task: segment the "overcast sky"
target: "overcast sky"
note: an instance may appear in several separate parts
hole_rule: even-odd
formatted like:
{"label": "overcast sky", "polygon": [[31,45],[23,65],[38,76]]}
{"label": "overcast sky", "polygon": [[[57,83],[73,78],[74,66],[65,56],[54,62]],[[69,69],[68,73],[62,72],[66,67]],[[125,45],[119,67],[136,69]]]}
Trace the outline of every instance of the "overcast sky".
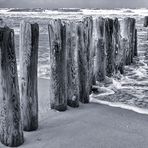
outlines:
{"label": "overcast sky", "polygon": [[145,8],[147,7],[148,9],[148,0],[0,0],[0,5],[1,9],[3,7],[13,8],[11,7],[24,8],[36,8],[40,7],[47,8],[69,8],[67,7],[74,8],[124,8]]}

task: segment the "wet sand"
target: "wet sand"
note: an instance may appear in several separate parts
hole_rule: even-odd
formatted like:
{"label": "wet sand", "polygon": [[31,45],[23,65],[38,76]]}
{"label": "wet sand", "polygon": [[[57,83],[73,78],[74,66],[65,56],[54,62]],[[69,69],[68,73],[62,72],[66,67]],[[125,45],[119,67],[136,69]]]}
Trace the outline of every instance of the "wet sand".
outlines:
{"label": "wet sand", "polygon": [[[147,141],[148,134],[148,116],[146,115],[139,114],[135,112],[118,108],[115,108],[104,105],[92,103],[88,104],[80,104],[80,108],[74,109],[69,107],[66,112],[57,112],[49,109],[49,101],[48,80],[44,79],[39,79],[39,129],[34,132],[25,132],[25,143],[19,148],[148,148],[148,139]],[[1,144],[0,144],[0,148],[7,148]]]}

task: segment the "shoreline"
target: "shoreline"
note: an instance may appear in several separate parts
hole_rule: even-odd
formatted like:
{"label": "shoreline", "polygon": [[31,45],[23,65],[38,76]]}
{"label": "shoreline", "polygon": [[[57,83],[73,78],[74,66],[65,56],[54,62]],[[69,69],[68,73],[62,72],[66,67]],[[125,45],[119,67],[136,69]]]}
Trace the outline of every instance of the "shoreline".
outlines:
{"label": "shoreline", "polygon": [[[147,127],[148,119],[147,115],[137,113],[129,110],[113,107],[107,106],[109,105],[104,105],[97,103],[81,104],[80,102],[80,107],[76,109],[74,108],[68,107],[68,110],[64,112],[58,112],[50,109],[48,104],[49,100],[48,82],[46,79],[38,78],[39,102],[39,127],[37,131],[29,132],[24,132],[25,142],[20,148],[48,148],[46,147],[55,148],[107,148],[111,147],[116,148],[139,148],[139,147],[143,148],[147,148],[148,143],[147,139],[148,135],[148,125]],[[8,148],[6,147],[0,143],[0,148]]]}
{"label": "shoreline", "polygon": [[[92,96],[91,94],[90,97],[90,102],[98,104],[107,105],[107,106],[119,108],[124,109],[135,112],[141,114],[143,114],[148,115],[148,109],[144,108],[137,107],[132,105],[130,105],[120,102],[111,102],[99,99],[97,99],[93,97]],[[42,85],[38,87],[39,97],[39,99],[43,98],[47,100],[46,101],[49,101],[49,97],[50,97],[49,93],[48,89],[49,90],[48,85],[49,78],[38,78],[38,85]],[[45,109],[45,111],[41,111],[40,109],[41,113],[40,111],[41,114],[47,111],[51,110],[50,107],[50,106],[49,102],[47,102],[45,105],[42,101],[43,104],[38,108],[42,108],[43,106],[47,106],[45,107],[49,109]],[[41,93],[44,91],[45,91],[48,97],[46,97],[45,98],[44,93]],[[44,87],[44,85],[47,89],[43,89]],[[111,95],[109,94],[105,96]],[[47,107],[48,105],[49,107]],[[40,90],[41,88],[41,91]]]}

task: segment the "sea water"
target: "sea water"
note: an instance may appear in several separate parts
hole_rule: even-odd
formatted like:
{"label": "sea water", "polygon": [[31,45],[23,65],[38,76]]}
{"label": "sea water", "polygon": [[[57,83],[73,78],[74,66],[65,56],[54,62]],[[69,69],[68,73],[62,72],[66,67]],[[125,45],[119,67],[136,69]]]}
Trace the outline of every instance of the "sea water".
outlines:
{"label": "sea water", "polygon": [[90,99],[95,98],[94,103],[96,100],[120,103],[134,106],[142,108],[148,108],[148,51],[147,28],[143,27],[144,16],[148,15],[148,9],[143,8],[141,9],[114,9],[110,10],[96,9],[61,9],[57,10],[39,9],[16,9],[10,8],[12,9],[0,9],[0,16],[10,27],[14,29],[15,33],[15,46],[18,65],[18,71],[20,71],[19,66],[19,24],[21,20],[26,20],[34,22],[37,22],[40,26],[39,49],[38,77],[43,78],[49,79],[49,45],[48,30],[47,25],[50,18],[57,18],[78,20],[82,17],[86,15],[92,15],[94,18],[98,16],[107,17],[112,17],[110,18],[118,17],[120,21],[125,17],[132,17],[136,19],[136,23],[138,39],[138,57],[135,57],[133,64],[129,66],[125,66],[125,72],[123,75],[115,76],[111,79],[112,83],[106,87],[105,83],[98,87],[102,92],[98,94],[92,94]]}

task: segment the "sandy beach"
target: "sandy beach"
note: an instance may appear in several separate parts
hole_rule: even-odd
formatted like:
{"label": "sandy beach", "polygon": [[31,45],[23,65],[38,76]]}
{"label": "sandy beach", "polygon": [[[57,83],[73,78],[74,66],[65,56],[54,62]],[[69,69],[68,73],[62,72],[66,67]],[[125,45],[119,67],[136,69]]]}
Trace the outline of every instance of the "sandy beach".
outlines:
{"label": "sandy beach", "polygon": [[[47,79],[39,79],[39,88],[38,86],[39,92],[39,127],[37,131],[33,132],[24,132],[25,142],[20,148],[34,148],[32,147],[39,148],[126,148],[148,148],[148,139],[147,141],[148,133],[148,125],[147,127],[148,120],[148,116],[146,115],[139,114],[135,112],[118,108],[115,108],[104,105],[92,103],[86,104],[80,104],[80,106],[77,110],[69,107],[66,112],[57,112],[53,110],[50,110],[49,104],[48,81]],[[0,144],[0,148],[6,148],[4,145]]]}

